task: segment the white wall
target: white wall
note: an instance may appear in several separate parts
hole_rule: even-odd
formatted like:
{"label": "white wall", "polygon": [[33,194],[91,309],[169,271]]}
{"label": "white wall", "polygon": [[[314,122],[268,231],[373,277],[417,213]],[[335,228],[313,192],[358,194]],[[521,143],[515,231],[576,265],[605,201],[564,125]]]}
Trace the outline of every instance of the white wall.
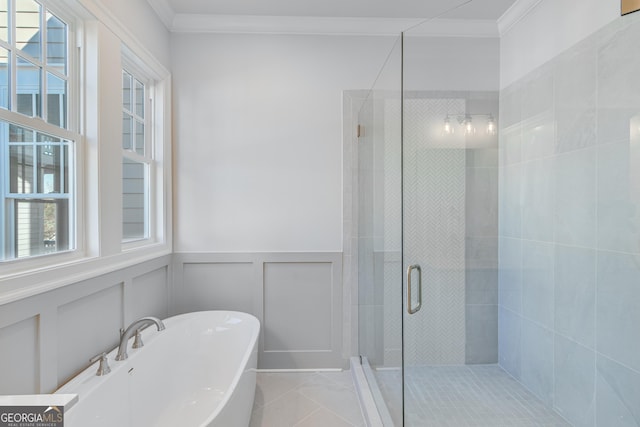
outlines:
{"label": "white wall", "polygon": [[342,251],[342,91],[369,88],[394,42],[393,38],[367,37],[257,35],[197,35],[177,34],[172,37],[172,67],[174,71],[175,163],[175,252],[269,252]]}
{"label": "white wall", "polygon": [[[500,85],[504,88],[604,26],[620,16],[620,0],[542,0],[533,7],[530,12],[513,24],[514,17],[507,12],[501,19],[501,52]],[[532,0],[519,0],[518,4],[532,3]]]}
{"label": "white wall", "polygon": [[405,37],[404,48],[404,68],[405,76],[404,87],[406,91],[418,90],[441,91],[494,91],[499,89],[500,40],[496,37],[427,37],[408,33]]}

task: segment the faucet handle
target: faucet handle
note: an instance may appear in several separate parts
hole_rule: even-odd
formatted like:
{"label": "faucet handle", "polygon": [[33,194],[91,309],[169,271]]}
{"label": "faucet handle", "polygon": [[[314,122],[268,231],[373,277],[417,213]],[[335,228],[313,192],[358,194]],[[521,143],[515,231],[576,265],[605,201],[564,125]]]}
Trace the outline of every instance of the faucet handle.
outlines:
{"label": "faucet handle", "polygon": [[90,359],[90,363],[92,364],[99,360],[100,363],[98,369],[96,373],[97,376],[101,376],[106,375],[111,372],[111,370],[108,364],[107,352],[103,352]]}
{"label": "faucet handle", "polygon": [[134,342],[132,346],[132,348],[137,349],[143,347],[144,345],[141,334],[142,328],[136,330]]}

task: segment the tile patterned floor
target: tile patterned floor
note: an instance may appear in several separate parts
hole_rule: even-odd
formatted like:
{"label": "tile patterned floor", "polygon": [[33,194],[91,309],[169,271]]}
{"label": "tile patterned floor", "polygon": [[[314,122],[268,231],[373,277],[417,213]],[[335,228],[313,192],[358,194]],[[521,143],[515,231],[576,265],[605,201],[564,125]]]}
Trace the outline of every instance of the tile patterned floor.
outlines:
{"label": "tile patterned floor", "polygon": [[[413,427],[503,427],[546,426],[550,427],[571,426],[567,422],[496,365],[470,365],[466,366],[411,367],[407,369],[407,392],[406,397],[409,408],[405,425]],[[399,369],[398,370],[376,371],[375,375],[380,389],[388,404],[389,411],[394,420],[401,419],[400,407],[401,386]]]}
{"label": "tile patterned floor", "polygon": [[251,427],[363,427],[364,423],[352,379],[350,370],[340,372],[280,373],[258,373],[255,399],[250,426]]}

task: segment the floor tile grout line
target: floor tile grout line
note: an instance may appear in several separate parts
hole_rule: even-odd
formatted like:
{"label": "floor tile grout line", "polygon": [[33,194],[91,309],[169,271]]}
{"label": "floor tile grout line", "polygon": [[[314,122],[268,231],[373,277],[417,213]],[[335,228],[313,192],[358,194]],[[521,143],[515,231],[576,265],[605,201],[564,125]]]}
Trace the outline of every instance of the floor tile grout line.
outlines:
{"label": "floor tile grout line", "polygon": [[[361,427],[364,420],[358,417],[360,422],[355,424],[347,418],[301,390],[305,387],[330,388],[336,389],[348,393],[353,394],[355,399],[355,389],[342,379],[338,379],[332,378],[332,375],[325,375],[321,372],[313,372],[308,375],[295,383],[294,387],[287,387],[275,397],[262,404],[254,405],[253,414],[260,410],[264,411],[282,399],[286,402],[291,399],[286,396],[292,393],[294,393],[303,398],[308,400],[314,407],[312,411],[299,420],[296,420],[294,426],[298,425],[318,411],[323,410],[341,420],[350,427]],[[269,379],[277,381],[281,379],[298,375],[298,373],[271,373],[268,379],[264,377],[259,379],[256,389],[260,388],[264,391],[269,389]]]}
{"label": "floor tile grout line", "polygon": [[[345,420],[348,424],[352,424],[350,421],[346,420],[343,416],[339,414],[335,411],[313,397],[298,390],[298,391],[301,395],[315,403],[320,407],[332,413],[337,416],[341,419]],[[346,388],[342,388],[343,392],[344,391],[352,392],[357,402],[357,397],[355,396],[355,392],[350,390]],[[359,411],[361,416],[361,410]]]}
{"label": "floor tile grout line", "polygon": [[323,407],[319,406],[316,408],[310,413],[301,419],[295,422],[296,423],[292,426],[294,427],[296,427],[298,426],[303,422],[309,418],[314,414],[320,411],[322,408]]}

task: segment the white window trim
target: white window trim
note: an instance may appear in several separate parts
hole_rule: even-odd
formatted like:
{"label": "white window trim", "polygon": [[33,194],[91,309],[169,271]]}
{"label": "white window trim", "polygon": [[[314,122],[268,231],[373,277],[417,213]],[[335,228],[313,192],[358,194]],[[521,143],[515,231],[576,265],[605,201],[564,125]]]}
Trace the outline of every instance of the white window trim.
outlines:
{"label": "white window trim", "polygon": [[[17,92],[12,90],[10,103],[11,111],[0,107],[0,119],[9,123],[68,140],[73,141],[69,148],[70,155],[74,160],[74,165],[70,168],[69,183],[70,240],[74,246],[68,250],[22,258],[0,260],[2,271],[0,279],[26,273],[35,270],[52,266],[62,265],[85,258],[84,243],[83,187],[82,185],[84,173],[83,163],[84,147],[84,139],[80,131],[80,92],[81,78],[80,65],[82,22],[73,13],[55,2],[48,0],[38,0],[44,11],[48,10],[66,23],[68,36],[67,105],[67,129],[51,124],[39,117],[30,117],[15,111]],[[16,55],[12,55],[10,80],[15,83],[15,71]],[[5,206],[1,206],[0,219],[3,228],[7,225],[4,215]],[[3,169],[7,166],[2,163],[0,171],[4,177],[8,172]],[[4,187],[0,191],[3,203],[6,196]],[[42,113],[44,117],[46,109],[46,103],[43,99]],[[46,80],[46,66],[43,70],[42,81]],[[0,42],[1,47],[6,48],[11,46],[4,42]],[[20,57],[29,58],[26,54],[20,53]],[[41,26],[46,14],[42,13]],[[47,61],[44,57],[41,64]],[[12,0],[12,8],[16,1]],[[44,95],[45,84],[42,89]],[[15,28],[12,29],[15,37]]]}
{"label": "white window trim", "polygon": [[[69,66],[79,70],[77,84],[69,87],[69,96],[77,96],[80,102],[77,110],[69,109],[69,129],[74,126],[74,119],[82,135],[76,142],[77,165],[76,171],[78,175],[76,192],[78,236],[76,240],[77,248],[75,252],[51,254],[43,258],[37,257],[11,261],[16,268],[10,270],[3,267],[0,277],[0,305],[37,295],[107,273],[172,254],[172,249],[171,120],[171,73],[132,34],[99,0],[60,0],[52,10],[68,23],[74,22],[76,34],[75,59]],[[92,187],[98,177],[94,167],[100,167],[94,148],[87,143],[97,135],[87,135],[88,116],[98,114],[94,100],[86,98],[88,56],[94,55],[94,51],[88,52],[83,46],[89,32],[83,20],[99,22],[107,28],[132,52],[145,63],[155,83],[154,94],[155,103],[153,131],[159,152],[155,152],[157,181],[163,184],[156,187],[155,226],[156,243],[139,247],[121,248],[119,253],[102,254],[105,248],[100,235],[98,201],[92,194]],[[76,16],[76,20],[69,20],[68,15]]]}
{"label": "white window trim", "polygon": [[[141,155],[132,150],[122,150],[123,156],[130,159],[147,165],[146,175],[147,183],[145,202],[146,223],[145,228],[146,237],[126,240],[122,239],[122,251],[130,251],[139,249],[161,242],[164,236],[157,234],[159,217],[156,210],[164,208],[165,203],[163,194],[157,192],[158,188],[164,188],[164,177],[156,172],[159,164],[156,155],[163,152],[163,140],[159,140],[154,129],[157,121],[164,121],[164,117],[158,117],[155,95],[157,82],[154,78],[155,73],[134,53],[123,44],[122,53],[122,69],[130,74],[134,80],[140,81],[145,86],[145,114],[144,118],[145,134],[145,154]],[[134,143],[132,134],[132,145]]]}

